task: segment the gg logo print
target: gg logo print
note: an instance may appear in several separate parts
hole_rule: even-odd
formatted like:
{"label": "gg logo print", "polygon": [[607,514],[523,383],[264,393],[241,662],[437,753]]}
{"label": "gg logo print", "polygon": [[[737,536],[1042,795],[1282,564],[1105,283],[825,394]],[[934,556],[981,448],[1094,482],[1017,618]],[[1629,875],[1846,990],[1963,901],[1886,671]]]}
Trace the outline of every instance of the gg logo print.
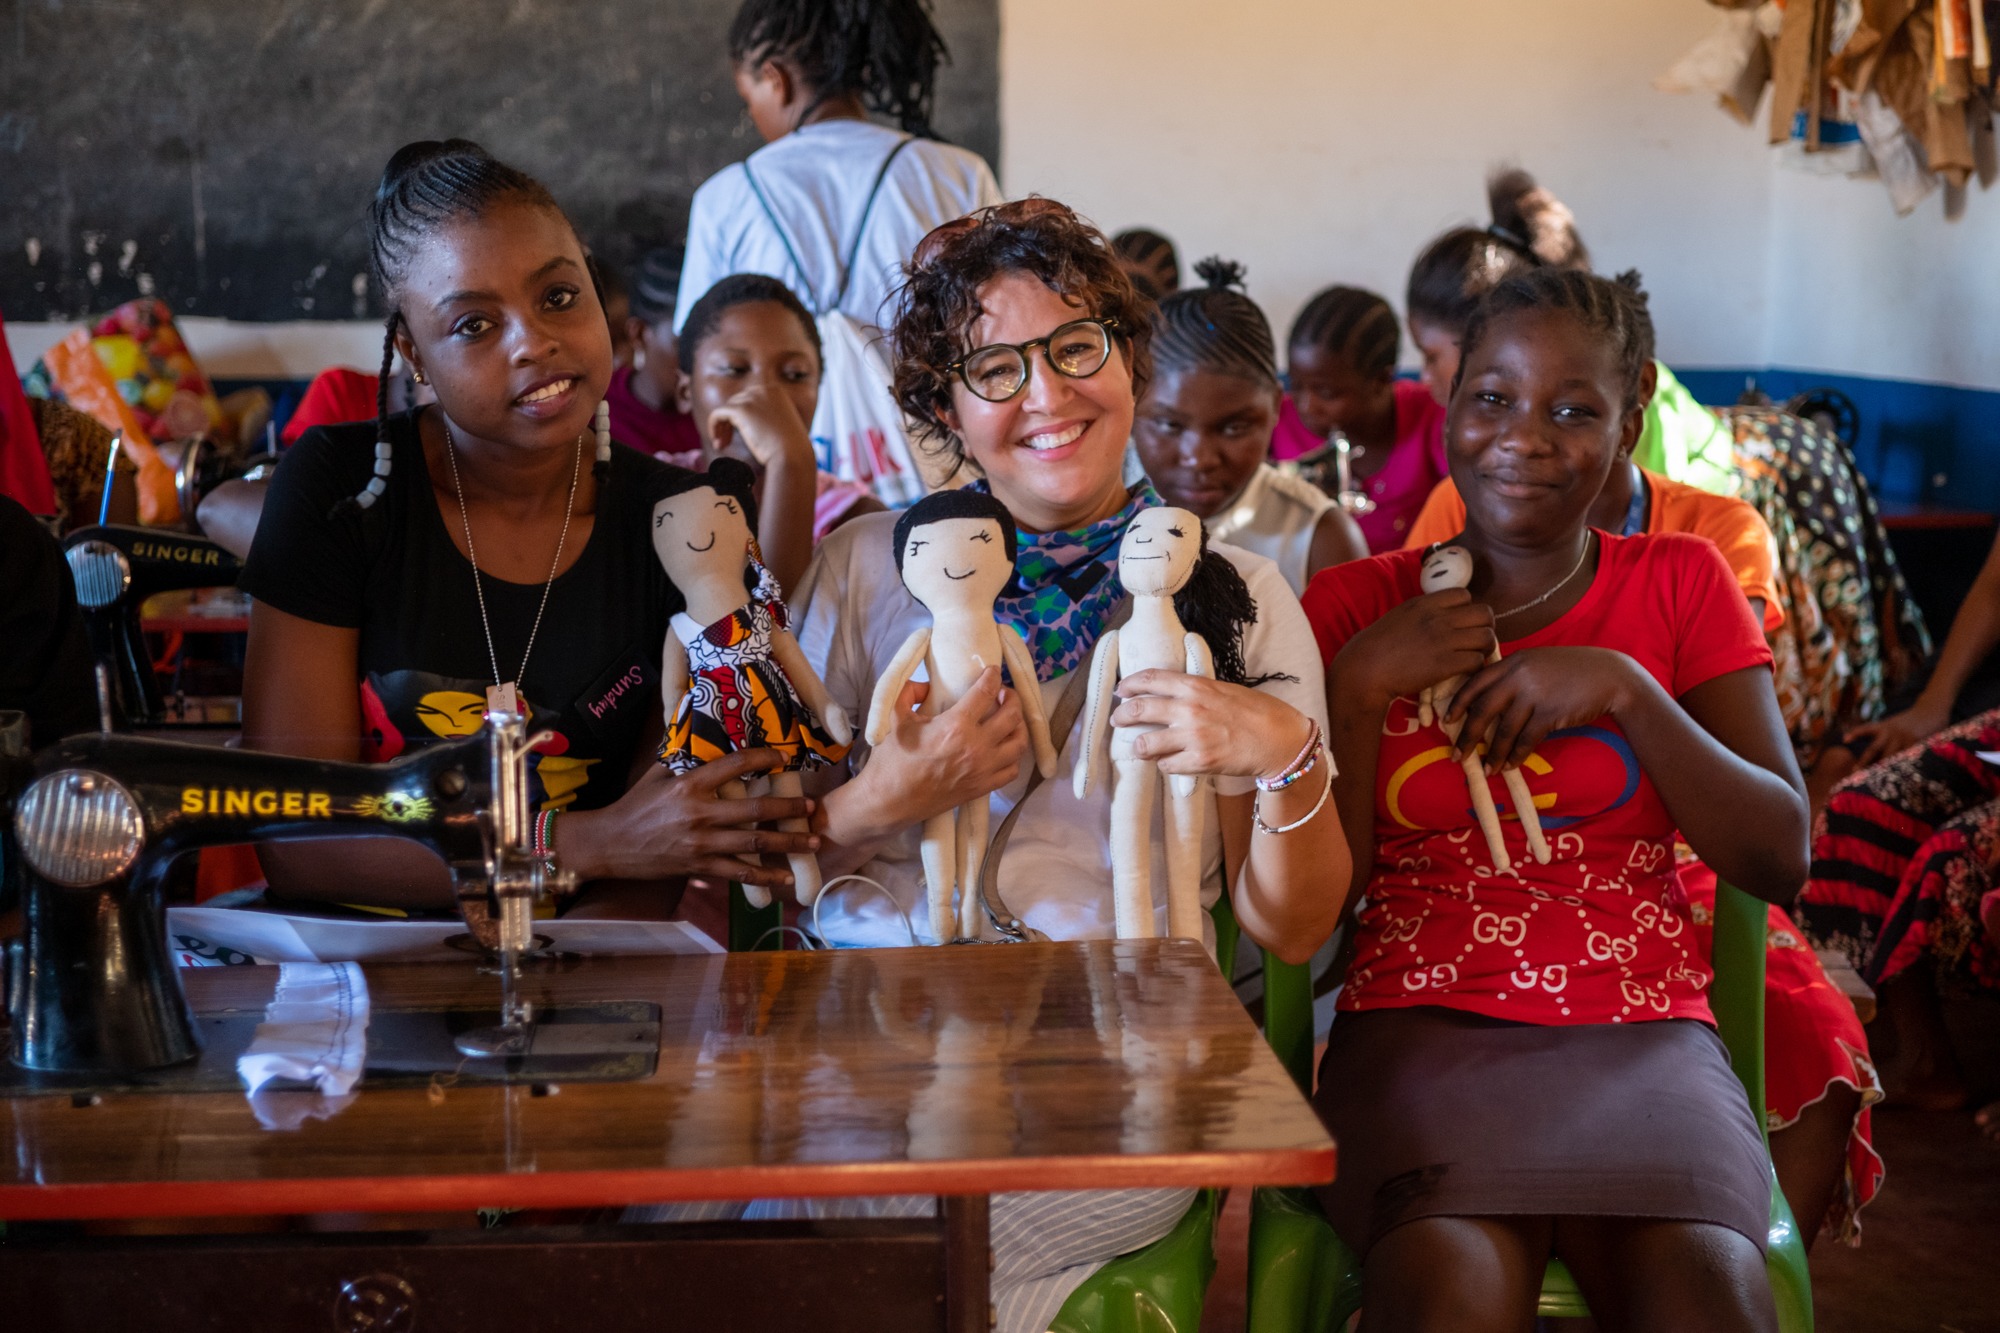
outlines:
{"label": "gg logo print", "polygon": [[1511,948],[1520,946],[1526,938],[1528,930],[1528,918],[1524,916],[1505,916],[1491,912],[1479,912],[1474,919],[1472,929],[1474,941],[1484,944],[1498,944]]}

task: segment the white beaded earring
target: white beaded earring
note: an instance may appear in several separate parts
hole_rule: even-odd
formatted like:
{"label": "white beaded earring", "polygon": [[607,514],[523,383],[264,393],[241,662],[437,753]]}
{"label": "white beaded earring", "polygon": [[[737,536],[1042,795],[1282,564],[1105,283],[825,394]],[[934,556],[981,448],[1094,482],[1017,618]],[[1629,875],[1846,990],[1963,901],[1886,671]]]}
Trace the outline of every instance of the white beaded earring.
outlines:
{"label": "white beaded earring", "polygon": [[611,453],[610,410],[608,400],[601,400],[595,409],[594,425],[596,440],[596,462],[601,465],[608,463]]}

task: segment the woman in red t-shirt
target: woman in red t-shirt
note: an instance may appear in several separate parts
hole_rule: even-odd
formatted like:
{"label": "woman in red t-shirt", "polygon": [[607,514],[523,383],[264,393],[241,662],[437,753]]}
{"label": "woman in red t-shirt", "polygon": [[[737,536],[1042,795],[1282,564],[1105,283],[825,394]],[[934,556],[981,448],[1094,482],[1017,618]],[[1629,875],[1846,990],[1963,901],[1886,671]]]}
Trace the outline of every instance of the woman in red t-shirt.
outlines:
{"label": "woman in red t-shirt", "polygon": [[[1524,1328],[1550,1254],[1564,1258],[1596,1310],[1647,1310],[1662,1328],[1769,1329],[1775,1317],[1761,1258],[1769,1210],[1769,1163],[1757,1124],[1714,1029],[1705,996],[1709,978],[1673,868],[1676,830],[1723,878],[1768,901],[1788,901],[1805,878],[1808,824],[1803,788],[1773,692],[1763,637],[1721,556],[1705,541],[1674,534],[1619,538],[1587,526],[1587,513],[1615,459],[1634,446],[1652,387],[1651,332],[1637,284],[1547,268],[1506,280],[1487,297],[1466,333],[1446,434],[1451,473],[1468,506],[1460,543],[1476,558],[1471,589],[1419,595],[1420,551],[1399,552],[1322,571],[1303,598],[1326,660],[1342,816],[1358,864],[1373,864],[1346,986],[1321,1073],[1317,1103],[1343,1149],[1341,1177],[1324,1194],[1335,1228],[1366,1255],[1364,1328]],[[1535,863],[1499,781],[1490,782],[1514,866],[1496,872],[1473,815],[1453,742],[1417,718],[1416,693],[1456,673],[1472,673],[1450,710],[1464,725],[1458,748],[1484,750],[1489,772],[1523,769],[1555,858]],[[1483,665],[1498,632],[1504,660]]]}

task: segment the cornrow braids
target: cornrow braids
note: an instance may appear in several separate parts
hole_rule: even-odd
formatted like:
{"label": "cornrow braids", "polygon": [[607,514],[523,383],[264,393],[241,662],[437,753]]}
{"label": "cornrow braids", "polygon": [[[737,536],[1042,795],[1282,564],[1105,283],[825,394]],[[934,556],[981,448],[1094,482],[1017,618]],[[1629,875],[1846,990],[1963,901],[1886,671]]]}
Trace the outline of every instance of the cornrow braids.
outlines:
{"label": "cornrow braids", "polygon": [[1351,365],[1361,375],[1372,378],[1393,376],[1399,356],[1401,336],[1399,321],[1386,298],[1356,287],[1334,286],[1315,294],[1295,318],[1288,337],[1288,348],[1321,348]]}
{"label": "cornrow braids", "polygon": [[1656,336],[1638,271],[1626,271],[1613,280],[1575,269],[1545,267],[1508,277],[1484,297],[1468,322],[1461,342],[1462,358],[1451,389],[1454,397],[1477,344],[1497,320],[1523,311],[1559,311],[1571,314],[1587,328],[1614,343],[1621,375],[1624,407],[1629,410],[1638,405],[1639,390],[1645,367],[1653,360]]}
{"label": "cornrow braids", "polygon": [[780,58],[794,66],[811,97],[799,116],[799,124],[829,99],[848,94],[857,95],[867,110],[891,117],[906,133],[936,139],[931,123],[937,68],[951,57],[932,20],[929,0],[745,0],[728,29],[728,51],[734,65]]}
{"label": "cornrow braids", "polygon": [[634,271],[629,297],[632,314],[650,326],[657,326],[671,320],[677,308],[680,280],[684,256],[679,248],[657,248],[645,252]]}
{"label": "cornrow braids", "polygon": [[1279,385],[1272,332],[1260,307],[1242,290],[1246,271],[1241,264],[1211,256],[1194,265],[1205,286],[1176,292],[1161,302],[1155,317],[1152,353],[1156,364],[1205,370],[1246,379],[1277,389]]}
{"label": "cornrow braids", "polygon": [[[414,253],[425,238],[455,219],[479,215],[498,204],[511,202],[546,208],[568,220],[550,192],[531,176],[495,159],[472,140],[417,141],[401,147],[387,163],[370,207],[370,261],[390,312],[386,321],[382,370],[377,399],[378,412],[373,474],[362,491],[336,504],[331,516],[337,517],[371,508],[386,491],[394,451],[388,436],[388,379],[393,366],[395,333],[404,324],[399,307],[401,287]],[[593,472],[601,483],[608,471],[609,443],[607,412],[601,404],[596,419],[598,446]],[[601,302],[602,288],[595,265],[586,254],[586,265]]]}
{"label": "cornrow braids", "polygon": [[1459,227],[1438,236],[1414,262],[1405,295],[1408,316],[1452,330],[1463,330],[1483,296],[1512,275],[1546,265],[1587,270],[1590,259],[1569,209],[1523,170],[1511,168],[1495,172],[1488,180],[1488,202],[1492,223],[1486,228]]}
{"label": "cornrow braids", "polygon": [[1121,231],[1111,238],[1111,248],[1138,281],[1151,284],[1158,290],[1146,291],[1148,296],[1156,300],[1179,289],[1182,277],[1177,249],[1171,239],[1153,229],[1140,227]]}
{"label": "cornrow braids", "polygon": [[716,282],[691,307],[678,336],[679,355],[684,368],[692,364],[703,343],[713,335],[723,314],[735,307],[747,304],[770,302],[784,307],[798,319],[814,349],[816,357],[823,359],[822,343],[816,321],[795,292],[779,279],[763,274],[741,273],[727,276]]}

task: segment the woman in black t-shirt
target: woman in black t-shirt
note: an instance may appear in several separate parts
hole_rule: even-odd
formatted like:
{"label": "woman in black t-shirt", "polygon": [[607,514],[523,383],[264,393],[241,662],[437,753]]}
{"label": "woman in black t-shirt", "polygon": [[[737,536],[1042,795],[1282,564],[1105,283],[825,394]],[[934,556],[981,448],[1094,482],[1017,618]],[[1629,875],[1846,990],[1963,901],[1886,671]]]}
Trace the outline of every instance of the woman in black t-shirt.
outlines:
{"label": "woman in black t-shirt", "polygon": [[[372,208],[374,264],[390,305],[384,357],[397,350],[436,391],[437,404],[365,424],[309,431],[274,476],[242,583],[254,600],[245,689],[245,742],[254,748],[346,760],[387,760],[413,747],[478,731],[492,691],[512,689],[533,730],[554,731],[532,759],[531,809],[564,811],[552,834],[557,863],[587,880],[653,880],[696,873],[784,887],[791,877],[779,858],[767,869],[736,859],[743,852],[810,852],[818,839],[749,826],[808,815],[809,801],[719,799],[718,785],[780,764],[769,752],[746,752],[677,779],[649,761],[661,731],[658,673],[663,633],[680,600],[651,551],[649,484],[664,467],[591,429],[612,369],[608,328],[576,233],[543,187],[466,141],[410,144],[390,160]],[[448,908],[448,876],[432,856],[394,841],[347,840],[336,858],[308,848],[265,848],[262,859],[279,895]]]}

